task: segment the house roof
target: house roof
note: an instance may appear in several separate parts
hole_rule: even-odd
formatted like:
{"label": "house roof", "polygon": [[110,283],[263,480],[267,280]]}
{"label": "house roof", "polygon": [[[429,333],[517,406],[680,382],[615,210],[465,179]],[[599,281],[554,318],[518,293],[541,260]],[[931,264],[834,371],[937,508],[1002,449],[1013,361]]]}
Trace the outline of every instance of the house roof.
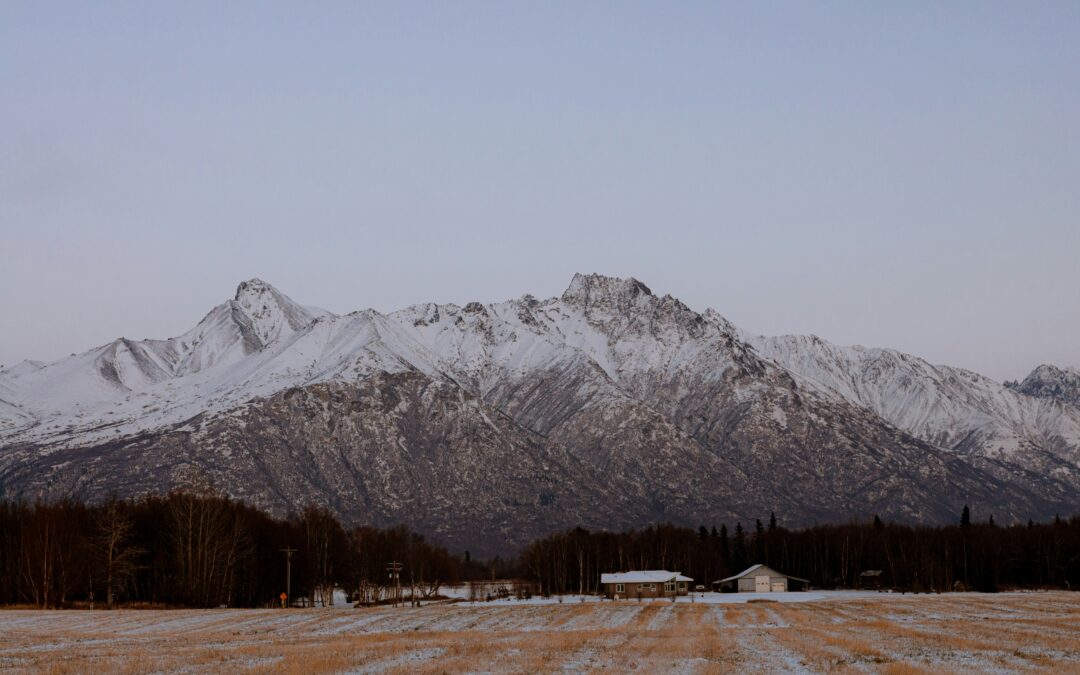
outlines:
{"label": "house roof", "polygon": [[670,581],[681,581],[686,582],[693,581],[692,578],[682,575],[678,572],[673,572],[665,570],[647,570],[643,571],[633,571],[621,573],[605,573],[601,574],[601,584],[618,583],[662,583]]}
{"label": "house roof", "polygon": [[771,576],[783,577],[806,583],[810,583],[808,580],[780,573],[762,564],[755,564],[738,574],[719,580],[713,583],[724,583],[746,577],[761,569],[769,572]]}

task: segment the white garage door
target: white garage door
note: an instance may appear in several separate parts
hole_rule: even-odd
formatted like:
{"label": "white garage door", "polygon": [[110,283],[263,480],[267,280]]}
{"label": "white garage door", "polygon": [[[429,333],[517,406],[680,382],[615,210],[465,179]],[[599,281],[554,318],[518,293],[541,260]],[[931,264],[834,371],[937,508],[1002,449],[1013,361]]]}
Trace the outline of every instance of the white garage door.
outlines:
{"label": "white garage door", "polygon": [[772,592],[786,592],[786,580],[781,580],[777,581],[773,581],[771,588]]}
{"label": "white garage door", "polygon": [[755,592],[770,592],[770,576],[756,576],[755,579]]}

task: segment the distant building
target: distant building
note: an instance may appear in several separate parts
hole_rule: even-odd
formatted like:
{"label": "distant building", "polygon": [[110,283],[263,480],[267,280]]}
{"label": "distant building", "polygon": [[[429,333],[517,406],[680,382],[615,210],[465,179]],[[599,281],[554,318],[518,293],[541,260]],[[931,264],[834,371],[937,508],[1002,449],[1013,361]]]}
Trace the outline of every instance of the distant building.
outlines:
{"label": "distant building", "polygon": [[860,588],[869,589],[880,589],[882,586],[882,580],[883,570],[865,570],[860,573],[859,584]]}
{"label": "distant building", "polygon": [[802,590],[809,584],[808,580],[782,574],[762,564],[756,564],[740,573],[713,583],[721,589],[731,588],[740,592],[785,592],[791,590]]}
{"label": "distant building", "polygon": [[688,584],[694,580],[677,572],[662,570],[649,570],[618,573],[606,573],[601,575],[601,584],[607,597],[618,599],[654,598],[669,597],[688,594]]}

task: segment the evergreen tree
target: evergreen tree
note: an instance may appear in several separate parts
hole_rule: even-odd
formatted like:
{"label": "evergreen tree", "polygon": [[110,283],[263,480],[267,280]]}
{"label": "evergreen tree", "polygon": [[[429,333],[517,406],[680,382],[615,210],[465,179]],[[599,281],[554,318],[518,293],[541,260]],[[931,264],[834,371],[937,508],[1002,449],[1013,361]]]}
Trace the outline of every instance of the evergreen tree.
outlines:
{"label": "evergreen tree", "polygon": [[698,530],[698,536],[700,541],[706,540],[708,536],[708,531],[704,525],[701,525]]}
{"label": "evergreen tree", "polygon": [[875,513],[873,521],[873,527],[879,530],[883,528],[883,523],[879,516]]}
{"label": "evergreen tree", "polygon": [[746,555],[747,555],[745,534],[741,522],[737,522],[734,534],[733,552],[732,557],[733,566],[736,571],[740,571],[746,567]]}
{"label": "evergreen tree", "polygon": [[768,529],[771,533],[777,529],[777,521],[776,517],[775,512],[770,512],[770,517]]}
{"label": "evergreen tree", "polygon": [[722,524],[719,535],[720,548],[722,559],[725,565],[729,565],[732,564],[731,553],[728,532],[726,524]]}
{"label": "evergreen tree", "polygon": [[760,519],[756,519],[755,526],[754,551],[755,562],[767,562],[766,555],[763,523]]}
{"label": "evergreen tree", "polygon": [[[962,542],[962,577],[965,587],[970,587],[970,582],[968,562],[969,556],[969,544],[967,535],[965,532]],[[970,511],[969,506],[965,504],[963,508],[960,520],[960,528],[965,531],[970,528]]]}
{"label": "evergreen tree", "polygon": [[713,539],[717,539],[719,536],[718,532],[715,525],[713,525],[711,531],[710,535]]}

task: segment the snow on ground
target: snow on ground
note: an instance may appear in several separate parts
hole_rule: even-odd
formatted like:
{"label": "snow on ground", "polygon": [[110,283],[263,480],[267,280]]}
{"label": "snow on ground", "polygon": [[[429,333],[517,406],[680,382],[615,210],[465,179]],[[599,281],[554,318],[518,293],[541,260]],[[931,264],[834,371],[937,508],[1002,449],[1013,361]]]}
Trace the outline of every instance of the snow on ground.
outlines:
{"label": "snow on ground", "polygon": [[1080,602],[1075,592],[917,595],[864,592],[817,592],[774,596],[802,596],[795,602],[746,602],[734,595],[696,597],[694,602],[646,601],[527,602],[445,603],[425,607],[285,610],[172,610],[54,611],[0,610],[0,670],[31,672],[53,669],[62,653],[66,670],[74,672],[252,672],[279,671],[290,672],[579,672],[601,668],[621,672],[817,672],[841,670],[872,672],[1070,672],[1080,663]]}
{"label": "snow on ground", "polygon": [[[713,592],[695,593],[677,598],[674,603],[691,604],[744,604],[752,601],[763,602],[790,603],[887,597],[892,594],[873,591],[811,591],[807,592],[762,593],[721,593]],[[630,598],[614,601],[602,596],[570,594],[546,597],[537,596],[522,600],[511,598],[488,601],[466,602],[468,606],[543,605],[568,605],[588,603],[639,602],[636,598]],[[448,593],[448,589],[440,591],[444,596],[469,599],[468,587],[455,587]],[[653,599],[642,599],[640,602],[653,602]],[[672,603],[671,598],[665,598],[663,602]]]}

